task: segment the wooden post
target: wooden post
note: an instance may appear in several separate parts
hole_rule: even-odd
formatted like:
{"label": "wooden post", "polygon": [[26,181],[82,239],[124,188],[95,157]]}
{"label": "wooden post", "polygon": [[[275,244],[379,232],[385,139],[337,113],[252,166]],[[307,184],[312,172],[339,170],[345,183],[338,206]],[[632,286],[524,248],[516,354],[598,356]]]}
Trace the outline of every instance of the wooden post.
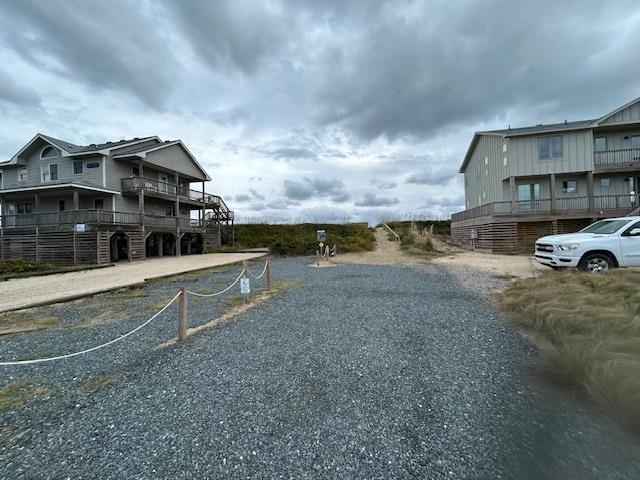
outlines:
{"label": "wooden post", "polygon": [[587,172],[587,185],[588,201],[588,205],[589,211],[593,211],[595,210],[595,206],[593,178],[593,172]]}
{"label": "wooden post", "polygon": [[73,261],[75,266],[77,263],[77,229],[75,223],[73,226],[73,250],[74,259]]}
{"label": "wooden post", "polygon": [[39,228],[40,227],[36,226],[35,231],[35,252],[36,262],[40,261],[39,260]]}
{"label": "wooden post", "polygon": [[267,257],[266,273],[267,279],[266,277],[267,285],[267,289],[269,292],[272,288],[272,281],[271,262],[271,256]]}
{"label": "wooden post", "polygon": [[188,307],[187,290],[183,287],[181,290],[181,294],[179,298],[179,313],[178,336],[178,340],[181,341],[185,340],[187,335],[188,313]]}
{"label": "wooden post", "polygon": [[511,200],[511,214],[515,213],[516,209],[516,200],[517,196],[516,191],[516,186],[515,177],[511,176],[512,177],[509,177],[510,190]]}
{"label": "wooden post", "polygon": [[550,184],[550,208],[551,212],[555,212],[556,208],[556,179],[555,174],[550,174],[549,180]]}
{"label": "wooden post", "polygon": [[[247,260],[243,261],[243,267],[245,271],[244,272],[243,277],[245,278],[249,278],[249,265]],[[251,295],[250,293],[245,295],[245,303],[249,304]]]}

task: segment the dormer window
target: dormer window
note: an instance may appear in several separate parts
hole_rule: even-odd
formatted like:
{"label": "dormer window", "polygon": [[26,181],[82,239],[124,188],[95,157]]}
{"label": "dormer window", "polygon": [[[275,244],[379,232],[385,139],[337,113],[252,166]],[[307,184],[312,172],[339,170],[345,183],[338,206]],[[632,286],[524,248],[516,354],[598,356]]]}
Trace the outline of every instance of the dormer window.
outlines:
{"label": "dormer window", "polygon": [[41,154],[41,158],[57,157],[59,154],[57,150],[53,147],[51,146],[47,146],[42,150]]}

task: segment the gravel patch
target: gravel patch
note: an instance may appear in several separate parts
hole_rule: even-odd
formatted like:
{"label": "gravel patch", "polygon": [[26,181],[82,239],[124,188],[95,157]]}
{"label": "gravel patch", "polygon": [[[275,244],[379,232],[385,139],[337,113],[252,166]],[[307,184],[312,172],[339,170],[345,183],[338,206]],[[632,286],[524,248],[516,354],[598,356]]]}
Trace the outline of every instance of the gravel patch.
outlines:
{"label": "gravel patch", "polygon": [[[237,321],[209,329],[174,347],[153,352],[152,346],[175,335],[175,311],[142,335],[125,340],[119,348],[53,365],[38,365],[19,372],[68,392],[32,402],[1,417],[3,437],[0,449],[0,478],[423,478],[614,479],[633,478],[640,468],[638,441],[626,437],[607,421],[530,379],[528,365],[535,351],[520,335],[504,324],[483,295],[462,286],[444,268],[436,267],[427,272],[408,267],[345,265],[324,269],[308,268],[306,258],[274,260],[273,278],[300,279],[299,285],[248,311]],[[77,333],[71,342],[66,336],[80,328],[12,336],[0,342],[2,359],[30,346],[80,343]],[[91,394],[80,392],[77,379],[91,371],[93,375],[110,368],[126,372],[123,378]],[[179,284],[165,281],[149,286],[148,302],[167,297]],[[130,321],[96,326],[91,345],[126,327]],[[211,282],[212,275],[204,275],[193,283]],[[3,383],[15,371],[2,369]],[[236,270],[224,273],[234,279]]]}

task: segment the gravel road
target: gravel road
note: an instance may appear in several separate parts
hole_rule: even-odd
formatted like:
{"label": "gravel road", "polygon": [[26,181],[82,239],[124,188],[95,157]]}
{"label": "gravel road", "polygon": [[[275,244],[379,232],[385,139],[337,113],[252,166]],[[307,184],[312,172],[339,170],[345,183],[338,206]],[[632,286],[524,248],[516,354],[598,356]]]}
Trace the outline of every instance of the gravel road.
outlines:
{"label": "gravel road", "polygon": [[[299,285],[248,311],[238,321],[207,330],[174,347],[154,351],[149,348],[176,331],[172,318],[113,350],[52,365],[33,366],[20,373],[53,386],[53,394],[1,416],[0,478],[286,478],[618,479],[635,478],[640,470],[639,443],[573,399],[565,398],[529,376],[528,364],[536,351],[520,336],[501,321],[485,297],[460,285],[442,266],[426,272],[411,267],[344,265],[321,269],[308,268],[304,259],[282,259],[274,262],[274,278],[300,279]],[[35,342],[75,343],[77,336],[41,332],[9,337],[0,343],[3,358]],[[93,393],[81,392],[77,378],[110,367],[124,373],[122,379]],[[157,300],[176,286],[159,283],[144,301]],[[121,324],[96,326],[96,336],[108,335],[127,326]],[[5,367],[1,372],[3,385],[12,373]],[[194,277],[193,282],[212,281]]]}

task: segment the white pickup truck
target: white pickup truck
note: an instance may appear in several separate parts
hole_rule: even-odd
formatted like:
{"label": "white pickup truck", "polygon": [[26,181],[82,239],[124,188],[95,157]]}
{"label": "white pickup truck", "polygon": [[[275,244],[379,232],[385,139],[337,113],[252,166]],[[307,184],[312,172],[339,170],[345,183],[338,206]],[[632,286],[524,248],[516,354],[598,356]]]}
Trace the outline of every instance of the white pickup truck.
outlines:
{"label": "white pickup truck", "polygon": [[640,216],[607,219],[596,222],[576,233],[554,235],[542,237],[537,240],[535,246],[535,257],[538,262],[556,269],[571,267],[594,272],[606,271],[611,268],[620,267],[640,267]]}

